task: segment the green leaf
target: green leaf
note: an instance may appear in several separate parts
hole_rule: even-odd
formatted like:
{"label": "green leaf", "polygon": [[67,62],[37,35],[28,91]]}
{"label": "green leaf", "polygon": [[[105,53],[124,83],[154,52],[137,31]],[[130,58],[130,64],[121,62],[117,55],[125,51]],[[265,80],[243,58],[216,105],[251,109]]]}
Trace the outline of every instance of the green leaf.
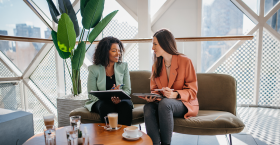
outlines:
{"label": "green leaf", "polygon": [[74,26],[75,31],[76,33],[76,37],[78,37],[80,32],[79,31],[79,27],[78,22],[75,11],[74,10],[72,6],[72,2],[71,4],[70,0],[58,0],[59,5],[59,9],[61,13],[65,13],[68,14],[71,19]]}
{"label": "green leaf", "polygon": [[86,45],[82,40],[82,42],[78,44],[77,48],[75,49],[73,57],[71,61],[73,71],[74,70],[79,70],[83,63],[85,57],[86,49]]}
{"label": "green leaf", "polygon": [[91,42],[92,43],[103,30],[108,24],[116,14],[119,11],[117,10],[114,11],[109,14],[103,19],[99,22],[91,32],[89,35],[89,39],[88,37],[89,42]]}
{"label": "green leaf", "polygon": [[80,8],[82,18],[84,15],[84,11],[87,4],[90,0],[80,0]]}
{"label": "green leaf", "polygon": [[57,51],[58,51],[59,56],[63,59],[66,59],[70,57],[71,55],[71,53],[69,52],[64,52],[60,50],[57,42],[57,32],[56,32],[52,30],[51,34],[52,36],[53,42],[55,46]]}
{"label": "green leaf", "polygon": [[58,17],[60,14],[54,4],[52,0],[47,0],[47,1],[49,8],[52,18],[55,23],[58,23],[57,15]]}
{"label": "green leaf", "polygon": [[83,26],[85,29],[89,29],[95,27],[97,25],[101,18],[103,12],[104,6],[104,0],[90,0],[86,5],[84,12],[84,17],[83,15],[82,22]]}
{"label": "green leaf", "polygon": [[58,26],[57,37],[59,49],[64,52],[71,52],[75,45],[76,41],[75,32],[73,24],[71,20],[67,14],[65,13],[64,12],[61,16],[60,21],[59,19]]}

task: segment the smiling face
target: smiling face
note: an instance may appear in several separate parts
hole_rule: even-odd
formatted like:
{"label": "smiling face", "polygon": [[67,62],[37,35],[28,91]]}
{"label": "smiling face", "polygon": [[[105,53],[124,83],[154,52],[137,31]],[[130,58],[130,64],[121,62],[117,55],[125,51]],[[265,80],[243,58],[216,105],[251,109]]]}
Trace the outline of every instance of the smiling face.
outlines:
{"label": "smiling face", "polygon": [[153,45],[152,49],[156,55],[156,57],[158,57],[162,56],[166,53],[161,46],[160,46],[156,37],[153,37]]}
{"label": "smiling face", "polygon": [[119,60],[120,55],[121,55],[120,49],[118,43],[113,43],[111,46],[110,50],[109,51],[109,61],[112,62],[118,62]]}

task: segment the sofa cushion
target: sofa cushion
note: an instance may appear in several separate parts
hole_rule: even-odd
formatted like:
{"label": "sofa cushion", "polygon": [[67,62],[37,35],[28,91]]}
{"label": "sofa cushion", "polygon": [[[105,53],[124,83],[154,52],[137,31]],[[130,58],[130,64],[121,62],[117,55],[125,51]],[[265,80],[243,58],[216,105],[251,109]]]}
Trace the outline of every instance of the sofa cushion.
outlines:
{"label": "sofa cushion", "polygon": [[188,119],[180,118],[174,118],[174,131],[177,132],[186,134],[201,135],[211,135],[228,134],[237,133],[241,132],[244,128],[245,126],[241,120],[231,113],[223,111],[202,110],[200,110],[197,117],[192,117]]}
{"label": "sofa cushion", "polygon": [[144,100],[132,95],[134,93],[149,93],[150,91],[150,81],[151,73],[150,71],[146,71],[142,70],[140,71],[130,71],[131,88],[132,88],[130,96],[131,96],[131,101],[132,99],[133,104],[145,104],[148,102]]}
{"label": "sofa cushion", "polygon": [[236,102],[237,98],[236,89],[236,80],[232,76],[224,74],[206,73],[198,73],[197,75],[198,87],[198,92],[197,96],[199,104],[199,109],[202,110],[209,110],[226,111],[231,113],[235,115],[236,113]]}
{"label": "sofa cushion", "polygon": [[[101,123],[100,117],[98,113],[93,112],[89,112],[86,108],[82,107],[80,108],[78,108],[70,112],[69,116],[73,116],[77,115],[81,116],[81,122],[84,123]],[[134,104],[134,108],[132,114],[133,112],[132,118],[133,116],[132,123],[133,124],[143,123],[144,119],[143,108],[145,104]]]}

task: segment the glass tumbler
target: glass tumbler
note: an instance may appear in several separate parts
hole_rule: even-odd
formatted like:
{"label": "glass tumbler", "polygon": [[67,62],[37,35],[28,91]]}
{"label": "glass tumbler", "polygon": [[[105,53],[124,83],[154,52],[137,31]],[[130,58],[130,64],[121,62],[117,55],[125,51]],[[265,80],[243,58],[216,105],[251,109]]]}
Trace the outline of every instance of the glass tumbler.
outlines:
{"label": "glass tumbler", "polygon": [[48,125],[44,126],[44,131],[45,145],[56,145],[56,133],[55,126],[53,125]]}
{"label": "glass tumbler", "polygon": [[77,126],[67,126],[66,128],[65,126],[66,132],[66,134],[68,145],[78,145],[78,130]]}
{"label": "glass tumbler", "polygon": [[70,119],[70,126],[77,126],[77,128],[80,128],[81,118],[81,116],[71,116]]}

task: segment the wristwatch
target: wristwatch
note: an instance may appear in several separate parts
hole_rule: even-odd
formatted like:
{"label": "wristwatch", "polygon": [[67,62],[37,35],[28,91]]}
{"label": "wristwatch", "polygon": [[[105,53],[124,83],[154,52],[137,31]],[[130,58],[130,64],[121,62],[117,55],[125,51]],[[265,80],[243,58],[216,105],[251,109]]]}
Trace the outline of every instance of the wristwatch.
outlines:
{"label": "wristwatch", "polygon": [[177,98],[178,99],[182,98],[181,97],[179,93],[177,92],[178,93]]}

